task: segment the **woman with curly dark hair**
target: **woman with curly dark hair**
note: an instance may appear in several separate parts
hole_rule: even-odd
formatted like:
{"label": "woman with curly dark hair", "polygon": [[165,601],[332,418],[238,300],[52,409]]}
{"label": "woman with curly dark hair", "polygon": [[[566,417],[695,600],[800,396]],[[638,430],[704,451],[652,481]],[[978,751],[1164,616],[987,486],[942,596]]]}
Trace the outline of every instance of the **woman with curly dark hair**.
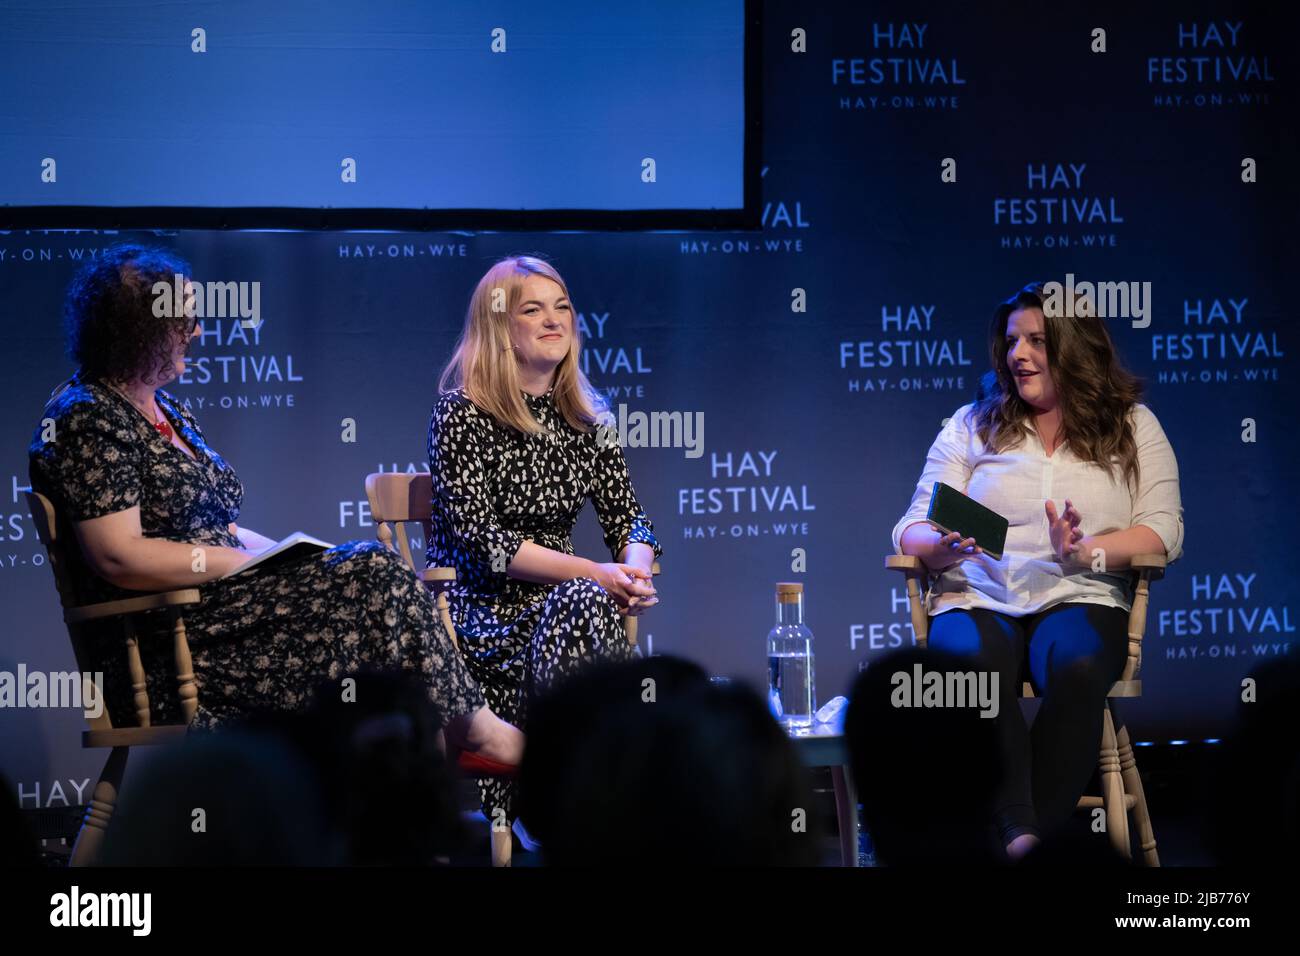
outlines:
{"label": "woman with curly dark hair", "polygon": [[[1067,819],[1088,781],[1095,762],[1106,694],[1125,666],[1132,587],[1125,570],[1137,554],[1164,554],[1172,562],[1182,553],[1183,523],[1176,457],[1155,415],[1139,401],[1140,382],[1121,366],[1104,321],[1083,301],[1061,310],[1037,283],[1026,287],[995,309],[988,337],[992,370],[985,375],[975,402],[957,410],[934,441],[911,504],[892,532],[896,551],[920,557],[935,577],[929,598],[929,646],[974,657],[999,676],[999,730],[1006,774],[997,800],[995,821],[1008,855],[1018,857]],[[934,482],[943,481],[1009,519],[1003,558],[996,560],[968,538],[936,532],[926,521]],[[1024,655],[1044,700],[1030,733],[1018,704],[1018,682]]]}
{"label": "woman with curly dark hair", "polygon": [[[82,268],[69,289],[65,310],[71,354],[81,368],[50,399],[29,450],[31,487],[49,498],[76,538],[69,575],[81,603],[119,598],[133,591],[198,587],[203,600],[186,617],[200,706],[193,725],[210,726],[259,708],[301,709],[317,684],[368,667],[400,670],[420,675],[445,720],[446,737],[478,767],[517,764],[523,748],[521,731],[495,717],[446,632],[425,589],[400,559],[374,542],[350,542],[319,554],[226,577],[274,543],[237,523],[244,491],[231,465],[208,445],[196,420],[185,406],[161,387],[184,373],[188,345],[202,330],[190,308],[163,308],[179,280],[190,293],[189,265],[168,250],[123,243]],[[175,720],[180,712],[173,681],[168,678],[169,647],[164,635],[145,635],[140,642],[156,719]],[[109,675],[108,688],[128,692],[107,702],[115,723],[135,724],[125,661],[112,642],[92,641],[86,645],[106,651],[95,667]]]}

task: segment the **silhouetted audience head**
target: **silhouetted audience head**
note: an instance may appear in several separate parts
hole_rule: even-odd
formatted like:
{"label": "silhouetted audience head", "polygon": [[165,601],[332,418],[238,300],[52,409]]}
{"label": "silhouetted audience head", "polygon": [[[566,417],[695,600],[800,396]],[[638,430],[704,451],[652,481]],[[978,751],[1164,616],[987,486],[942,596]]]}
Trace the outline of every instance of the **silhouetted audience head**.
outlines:
{"label": "silhouetted audience head", "polygon": [[973,671],[971,660],[935,650],[913,648],[895,652],[871,663],[854,684],[845,725],[854,778],[863,807],[863,823],[872,837],[879,861],[888,865],[995,862],[998,857],[991,821],[995,791],[1002,771],[995,719],[982,716],[979,706],[902,706],[916,702],[911,690],[918,672],[957,675]]}
{"label": "silhouetted audience head", "polygon": [[456,808],[454,784],[440,746],[441,719],[423,681],[404,673],[359,672],[318,687],[309,706],[300,712],[263,711],[208,732],[195,733],[130,773],[104,845],[103,862],[110,865],[431,865],[458,851],[465,838]]}
{"label": "silhouetted audience head", "polygon": [[118,805],[104,837],[100,862],[109,866],[200,866],[327,865],[339,861],[335,844],[331,841],[317,779],[307,764],[289,743],[270,735],[223,731],[196,735],[179,743],[156,749],[129,767]]}
{"label": "silhouetted audience head", "polygon": [[1238,704],[1236,725],[1212,761],[1209,845],[1216,863],[1223,865],[1265,866],[1293,860],[1300,849],[1300,661],[1280,656],[1252,670],[1253,700],[1243,700]]}
{"label": "silhouetted audience head", "polygon": [[466,835],[458,813],[455,779],[441,749],[441,718],[424,682],[409,673],[363,670],[318,686],[306,711],[291,714],[268,712],[252,715],[241,726],[277,733],[291,740],[317,773],[331,826],[340,836],[344,861],[349,865],[432,865],[458,853],[465,845]]}
{"label": "silhouetted audience head", "polygon": [[519,811],[525,825],[539,840],[547,864],[591,866],[618,865],[814,865],[819,851],[811,797],[791,744],[758,695],[739,685],[711,683],[698,666],[676,659],[659,656],[586,669],[535,703],[529,713],[528,740],[519,780]]}

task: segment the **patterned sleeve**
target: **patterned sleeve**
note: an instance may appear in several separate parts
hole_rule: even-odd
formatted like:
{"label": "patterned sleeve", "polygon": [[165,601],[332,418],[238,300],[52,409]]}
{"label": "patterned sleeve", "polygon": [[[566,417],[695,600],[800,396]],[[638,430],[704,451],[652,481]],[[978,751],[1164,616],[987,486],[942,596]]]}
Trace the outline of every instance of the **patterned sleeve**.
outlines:
{"label": "patterned sleeve", "polygon": [[467,399],[454,395],[445,395],[435,404],[431,419],[428,447],[433,493],[433,507],[439,510],[459,550],[480,569],[487,578],[504,582],[508,566],[526,538],[521,533],[502,527],[490,499],[488,476],[484,463],[493,457],[489,418]]}
{"label": "patterned sleeve", "polygon": [[129,509],[140,504],[145,451],[130,431],[117,424],[93,402],[81,402],[59,409],[48,409],[45,420],[53,423],[49,441],[43,441],[47,429],[38,425],[30,453],[33,486],[54,499],[57,506],[70,521],[84,521]]}
{"label": "patterned sleeve", "polygon": [[655,535],[652,523],[640,505],[631,484],[629,471],[622,448],[617,440],[601,440],[608,433],[598,429],[593,432],[597,451],[596,465],[591,498],[604,534],[604,542],[616,562],[627,543],[642,543],[651,546],[656,560],[662,556],[662,550]]}
{"label": "patterned sleeve", "polygon": [[901,540],[906,529],[912,524],[925,521],[928,514],[934,483],[940,481],[965,493],[971,474],[968,454],[971,431],[969,415],[973,407],[968,405],[961,408],[949,419],[932,444],[908,509],[892,530],[892,540],[896,553],[903,554]]}
{"label": "patterned sleeve", "polygon": [[1144,405],[1137,405],[1134,412],[1135,434],[1139,466],[1139,485],[1133,500],[1132,526],[1146,526],[1155,532],[1165,546],[1168,562],[1172,563],[1181,555],[1184,536],[1184,523],[1177,461],[1172,448],[1156,416]]}

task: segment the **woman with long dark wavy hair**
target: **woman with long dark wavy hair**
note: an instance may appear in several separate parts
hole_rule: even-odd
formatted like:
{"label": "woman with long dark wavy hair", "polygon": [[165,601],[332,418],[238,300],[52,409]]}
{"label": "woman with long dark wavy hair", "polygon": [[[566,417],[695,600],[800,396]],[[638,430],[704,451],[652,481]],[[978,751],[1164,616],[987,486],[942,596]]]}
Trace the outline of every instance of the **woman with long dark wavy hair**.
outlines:
{"label": "woman with long dark wavy hair", "polygon": [[[1172,562],[1182,553],[1183,523],[1176,458],[1155,415],[1140,401],[1141,383],[1121,365],[1106,325],[1085,300],[1058,309],[1041,284],[1031,284],[995,309],[988,336],[992,369],[983,378],[976,401],[957,410],[934,440],[910,506],[892,531],[896,552],[919,556],[935,577],[929,596],[929,646],[971,656],[999,675],[999,734],[1004,773],[993,820],[1009,857],[1018,858],[1069,818],[1095,764],[1105,696],[1125,666],[1132,587],[1126,570],[1136,554],[1163,554]],[[936,532],[925,520],[936,480],[952,486],[1009,519],[1003,558],[996,560],[969,538]],[[1017,689],[1025,654],[1035,683],[1043,692],[1043,704],[1030,731],[1018,706]]]}

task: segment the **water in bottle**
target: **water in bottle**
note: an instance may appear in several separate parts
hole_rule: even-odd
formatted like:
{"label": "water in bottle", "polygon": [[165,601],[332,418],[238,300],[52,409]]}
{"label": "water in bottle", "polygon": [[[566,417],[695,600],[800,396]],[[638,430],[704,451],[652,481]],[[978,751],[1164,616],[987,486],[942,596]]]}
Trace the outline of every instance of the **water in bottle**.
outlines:
{"label": "water in bottle", "polygon": [[803,585],[799,583],[777,583],[776,588],[777,623],[769,633],[767,644],[769,671],[769,704],[774,716],[790,731],[806,731],[812,724],[816,703],[812,633],[803,622]]}

